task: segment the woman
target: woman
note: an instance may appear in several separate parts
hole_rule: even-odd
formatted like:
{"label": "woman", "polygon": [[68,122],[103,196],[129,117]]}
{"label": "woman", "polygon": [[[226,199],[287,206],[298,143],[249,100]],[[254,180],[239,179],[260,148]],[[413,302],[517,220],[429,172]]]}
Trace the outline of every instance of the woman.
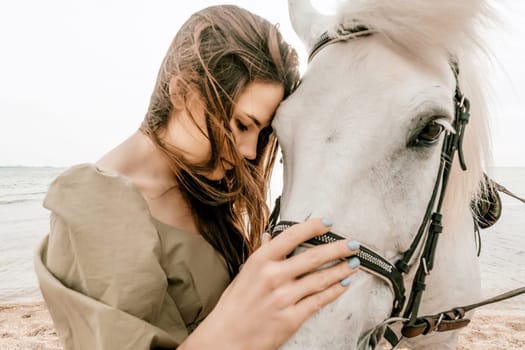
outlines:
{"label": "woman", "polygon": [[311,273],[325,263],[355,254],[357,242],[341,242],[311,249],[293,258],[284,259],[295,247],[311,237],[327,232],[332,223],[327,219],[313,219],[292,228],[258,248],[268,214],[264,199],[277,145],[270,124],[277,107],[298,83],[297,55],[283,40],[275,26],[250,12],[234,6],[215,6],[196,13],[179,30],[162,64],[145,119],[140,129],[96,163],[74,166],[57,178],[50,187],[43,205],[51,211],[51,231],[38,250],[35,262],[41,288],[63,346],[67,349],[140,349],[163,348],[196,349],[274,349],[284,342],[308,316],[340,295],[349,285],[348,277],[358,265],[358,258]]}

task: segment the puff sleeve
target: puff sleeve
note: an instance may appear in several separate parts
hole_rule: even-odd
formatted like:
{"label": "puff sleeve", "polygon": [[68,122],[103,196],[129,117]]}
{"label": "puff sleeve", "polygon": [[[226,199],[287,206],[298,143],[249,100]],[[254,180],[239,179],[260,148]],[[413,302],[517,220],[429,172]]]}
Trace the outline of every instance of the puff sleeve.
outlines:
{"label": "puff sleeve", "polygon": [[35,258],[35,266],[41,290],[54,322],[58,334],[65,349],[158,349],[175,348],[187,335],[187,330],[176,305],[167,295],[167,278],[161,263],[161,243],[144,199],[130,182],[121,177],[103,174],[90,164],[71,168],[53,182],[44,201],[44,206],[51,211],[51,231],[38,248]]}

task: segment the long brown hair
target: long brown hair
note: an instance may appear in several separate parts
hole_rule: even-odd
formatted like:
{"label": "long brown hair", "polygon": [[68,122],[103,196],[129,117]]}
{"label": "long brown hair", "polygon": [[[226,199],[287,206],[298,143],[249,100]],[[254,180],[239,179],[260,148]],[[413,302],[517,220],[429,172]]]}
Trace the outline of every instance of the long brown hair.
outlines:
{"label": "long brown hair", "polygon": [[[234,5],[223,5],[205,8],[191,16],[178,32],[170,46],[161,66],[146,116],[141,129],[169,159],[179,185],[193,211],[202,236],[225,257],[232,278],[238,271],[239,267],[258,245],[268,217],[266,195],[277,148],[277,140],[270,127],[261,131],[258,142],[256,159],[248,161],[238,154],[229,124],[236,99],[249,83],[256,81],[280,83],[284,88],[286,98],[299,82],[298,58],[294,49],[285,42],[276,25],[248,11]],[[165,129],[174,107],[174,101],[187,102],[191,95],[201,97],[204,105],[207,133],[211,146],[211,158],[203,164],[187,164],[177,149],[165,143],[159,135]],[[197,174],[214,169],[218,166],[225,144],[229,158],[237,165],[227,172],[223,180],[211,181]]]}

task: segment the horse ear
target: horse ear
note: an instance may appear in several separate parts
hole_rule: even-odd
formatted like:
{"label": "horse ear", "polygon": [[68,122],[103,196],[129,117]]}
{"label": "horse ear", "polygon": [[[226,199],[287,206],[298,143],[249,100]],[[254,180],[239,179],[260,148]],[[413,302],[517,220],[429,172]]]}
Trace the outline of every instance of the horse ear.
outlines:
{"label": "horse ear", "polygon": [[330,24],[333,24],[335,17],[321,14],[315,9],[309,0],[288,0],[288,5],[289,15],[293,29],[308,50],[313,47],[323,33],[330,28]]}

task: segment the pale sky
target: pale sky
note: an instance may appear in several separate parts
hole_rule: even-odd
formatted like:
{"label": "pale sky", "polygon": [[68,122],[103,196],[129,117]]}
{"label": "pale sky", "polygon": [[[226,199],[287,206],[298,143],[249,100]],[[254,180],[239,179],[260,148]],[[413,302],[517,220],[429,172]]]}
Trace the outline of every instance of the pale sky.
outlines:
{"label": "pale sky", "polygon": [[[1,2],[0,7],[0,151],[0,166],[13,165],[39,165],[66,166],[83,162],[93,162],[136,130],[143,118],[160,63],[176,31],[192,12],[213,4],[228,3],[237,4],[280,24],[285,37],[304,56],[303,48],[289,25],[286,0],[241,1],[169,0],[18,0]],[[490,32],[491,46],[506,73],[486,73],[495,87],[497,104],[493,118],[493,138],[495,166],[525,166],[525,23],[522,19],[525,14],[525,2],[514,0],[505,15],[506,31]]]}

